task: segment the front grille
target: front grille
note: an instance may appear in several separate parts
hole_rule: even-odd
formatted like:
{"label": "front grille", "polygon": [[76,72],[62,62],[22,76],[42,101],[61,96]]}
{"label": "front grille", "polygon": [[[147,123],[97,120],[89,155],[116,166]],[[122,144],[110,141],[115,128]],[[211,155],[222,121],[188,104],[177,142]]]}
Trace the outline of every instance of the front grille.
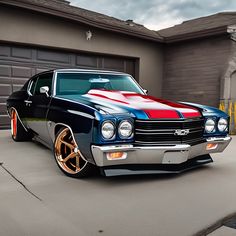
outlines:
{"label": "front grille", "polygon": [[[193,145],[200,143],[204,141],[203,135],[204,129],[204,119],[200,118],[195,119],[179,120],[135,120],[135,141],[137,144],[146,145],[172,144],[178,144],[183,143]],[[175,134],[176,130],[185,130],[189,130],[189,134],[181,136]]]}

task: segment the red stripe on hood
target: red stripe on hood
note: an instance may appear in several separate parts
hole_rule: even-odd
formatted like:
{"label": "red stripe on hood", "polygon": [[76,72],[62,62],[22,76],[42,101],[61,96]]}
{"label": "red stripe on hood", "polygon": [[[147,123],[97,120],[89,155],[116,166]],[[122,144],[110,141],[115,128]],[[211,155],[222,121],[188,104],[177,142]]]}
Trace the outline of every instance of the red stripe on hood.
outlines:
{"label": "red stripe on hood", "polygon": [[178,114],[175,110],[144,110],[144,111],[148,116],[149,118],[154,119],[162,118],[169,119],[180,118]]}
{"label": "red stripe on hood", "polygon": [[188,112],[183,111],[181,112],[185,119],[186,118],[194,118],[202,116],[201,115],[199,111],[195,110],[196,111]]}
{"label": "red stripe on hood", "polygon": [[85,96],[104,99],[110,101],[123,104],[132,108],[144,111],[148,116],[151,119],[165,118],[168,119],[168,118],[172,119],[177,118],[177,119],[181,117],[180,114],[185,118],[190,118],[201,117],[201,113],[195,108],[187,105],[173,102],[161,99],[156,98],[152,96],[149,96],[130,92],[122,91],[101,90],[97,89],[91,89]]}

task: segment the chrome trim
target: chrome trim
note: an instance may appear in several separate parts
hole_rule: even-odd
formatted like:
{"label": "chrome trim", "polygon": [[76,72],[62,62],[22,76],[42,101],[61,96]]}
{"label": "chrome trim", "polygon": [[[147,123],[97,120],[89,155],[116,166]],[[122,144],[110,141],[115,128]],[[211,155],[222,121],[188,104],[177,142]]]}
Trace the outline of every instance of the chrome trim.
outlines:
{"label": "chrome trim", "polygon": [[208,143],[209,142],[213,142],[211,141],[216,142],[223,142],[228,141],[232,139],[230,136],[226,136],[228,137],[211,137],[207,138]]}
{"label": "chrome trim", "polygon": [[[135,129],[135,131],[142,132],[144,132],[141,134],[148,133],[153,133],[157,132],[156,134],[160,133],[158,132],[164,132],[165,134],[165,130],[167,134],[170,134],[170,132],[173,132],[177,129],[149,129],[151,130],[145,129]],[[202,129],[198,128],[191,128],[189,129],[191,133],[196,132],[202,131]]]}
{"label": "chrome trim", "polygon": [[[33,96],[32,95],[30,92],[31,86],[32,88],[33,80],[34,78],[29,79],[31,80],[28,85],[27,88],[27,92],[29,96]],[[36,78],[36,80],[37,80],[37,79]]]}
{"label": "chrome trim", "polygon": [[[178,131],[176,130],[172,130],[168,132],[135,132],[135,134],[148,135],[155,135],[162,134],[160,135],[167,134],[171,134],[175,135],[175,131]],[[200,130],[193,130],[192,132],[190,128],[189,130],[191,131],[187,134],[198,133],[196,132],[200,132],[203,130],[198,129]]]}
{"label": "chrome trim", "polygon": [[[148,142],[144,141],[146,142],[140,141],[135,141],[135,143],[139,143],[143,145],[152,144],[154,145],[155,144],[159,145],[165,143],[165,144],[172,143],[177,144],[175,143],[179,143],[182,141],[162,141],[150,142],[146,141]],[[194,139],[193,139],[185,141],[186,142],[192,143],[197,142],[205,139],[200,138],[196,138]]]}
{"label": "chrome trim", "polygon": [[[132,139],[134,136],[134,123],[129,120],[125,119],[126,120],[121,120],[118,126],[117,130],[118,134],[121,139],[127,139],[125,140]],[[122,123],[125,123],[123,122],[127,122],[131,124],[132,128],[132,132],[130,136],[129,137],[125,137],[121,135],[119,129],[120,131],[120,127]]]}
{"label": "chrome trim", "polygon": [[[120,72],[112,71],[106,71],[100,70],[102,71],[96,70],[89,70],[83,69],[85,70],[78,69],[73,71],[73,69],[64,69],[60,70],[54,70],[54,76],[53,78],[54,82],[52,88],[53,86],[53,96],[56,96],[56,92],[57,76],[58,73],[82,73],[86,74],[87,73],[102,74],[119,75],[126,75],[130,77],[133,81],[139,88],[143,93],[142,95],[146,95],[146,94],[143,89],[135,79],[129,74]],[[67,70],[69,71],[64,71]]]}
{"label": "chrome trim", "polygon": [[[25,130],[26,132],[30,132],[28,130],[23,123],[20,117],[19,116],[18,112],[17,112],[16,108],[12,107],[8,109],[11,110],[9,111],[13,110],[16,112],[18,120],[19,120],[22,126]],[[11,116],[10,112],[7,113],[9,113],[9,117],[11,117]]]}
{"label": "chrome trim", "polygon": [[56,95],[56,85],[57,71],[54,71],[53,76],[52,82],[53,80],[52,89],[52,93],[51,93],[54,98]]}
{"label": "chrome trim", "polygon": [[58,72],[63,73],[61,72],[72,73],[89,73],[93,72],[98,74],[101,73],[108,74],[110,73],[115,74],[128,75],[130,75],[124,72],[115,71],[101,70],[97,69],[99,70],[89,69],[55,69],[54,72]]}
{"label": "chrome trim", "polygon": [[24,100],[25,105],[27,106],[31,106],[32,102],[33,101],[28,100]]}
{"label": "chrome trim", "polygon": [[179,142],[177,141],[161,141],[157,142],[159,141],[155,142],[147,142],[139,141],[135,141],[135,143],[138,143],[143,145],[147,145],[151,144],[154,145],[155,144],[160,145],[165,144],[169,144],[173,145],[174,144],[175,146],[176,143],[180,143],[180,140]]}
{"label": "chrome trim", "polygon": [[[212,134],[216,132],[217,120],[215,117],[209,117],[205,120],[204,125],[204,133],[208,134]],[[206,122],[209,120],[213,120],[214,122],[214,129],[211,131],[210,132],[206,131]]]}
{"label": "chrome trim", "polygon": [[151,130],[143,129],[135,129],[135,131],[144,132],[162,132],[163,131],[172,132],[175,130],[173,129],[149,129]]}
{"label": "chrome trim", "polygon": [[67,110],[68,112],[73,114],[85,117],[91,119],[96,119],[94,117],[86,113],[77,111],[75,110]]}
{"label": "chrome trim", "polygon": [[190,133],[190,129],[176,129],[174,133],[175,136],[185,136],[189,134]]}
{"label": "chrome trim", "polygon": [[165,119],[155,120],[150,120],[152,119],[145,120],[141,120],[139,119],[140,120],[135,120],[135,122],[147,122],[151,123],[152,121],[152,123],[157,122],[157,123],[162,122],[169,122],[167,123],[172,122],[196,122],[200,120],[203,120],[203,117],[197,117],[194,119],[187,119],[179,118],[181,119],[176,119],[170,120],[172,119],[163,120]]}
{"label": "chrome trim", "polygon": [[[231,137],[224,137],[220,138],[214,137],[215,138],[210,138],[206,141],[202,143],[192,146],[188,144],[179,144],[154,146],[134,146],[133,144],[123,145],[114,145],[100,146],[92,145],[91,148],[92,152],[96,165],[101,167],[104,166],[120,165],[131,164],[177,164],[185,162],[190,159],[195,158],[195,157],[212,153],[218,153],[223,151],[227,147],[231,140]],[[127,159],[123,160],[118,160],[114,161],[108,160],[107,161],[106,154],[110,152],[127,152]],[[217,148],[212,150],[207,150],[206,147],[209,142],[218,144]],[[173,160],[174,162],[170,162]]]}
{"label": "chrome trim", "polygon": [[[103,140],[108,141],[114,140],[116,137],[116,133],[117,129],[116,124],[112,121],[108,119],[108,120],[103,121],[101,125],[101,130],[100,128],[101,135],[103,139]],[[113,125],[114,129],[114,133],[112,137],[108,139],[103,136],[102,132],[102,128],[105,123],[111,123]]]}
{"label": "chrome trim", "polygon": [[135,132],[135,134],[144,135],[158,135],[158,134],[162,135],[169,134],[173,134],[174,136],[174,130],[173,130],[169,132]]}
{"label": "chrome trim", "polygon": [[32,101],[28,100],[24,100],[25,103],[30,103],[31,105]]}

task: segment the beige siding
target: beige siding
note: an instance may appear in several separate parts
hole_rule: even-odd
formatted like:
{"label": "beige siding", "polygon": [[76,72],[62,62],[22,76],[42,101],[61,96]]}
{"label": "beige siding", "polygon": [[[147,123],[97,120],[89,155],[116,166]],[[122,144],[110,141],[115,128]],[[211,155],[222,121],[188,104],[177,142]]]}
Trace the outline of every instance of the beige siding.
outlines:
{"label": "beige siding", "polygon": [[[162,47],[160,44],[113,33],[82,25],[51,16],[35,13],[20,9],[9,8],[1,6],[0,11],[1,18],[0,25],[0,41],[16,43],[31,44],[41,46],[53,47],[63,49],[115,55],[119,55],[124,57],[139,58],[139,65],[140,65],[136,74],[139,75],[139,81],[142,86],[149,90],[150,95],[161,96],[162,68]],[[85,33],[90,29],[93,35],[91,40],[87,42]]]}
{"label": "beige siding", "polygon": [[227,36],[217,36],[212,38],[190,41],[167,45],[165,49],[163,89],[163,97],[172,100],[189,101],[218,107],[220,98],[220,86],[222,77],[226,69],[230,55],[231,44]]}

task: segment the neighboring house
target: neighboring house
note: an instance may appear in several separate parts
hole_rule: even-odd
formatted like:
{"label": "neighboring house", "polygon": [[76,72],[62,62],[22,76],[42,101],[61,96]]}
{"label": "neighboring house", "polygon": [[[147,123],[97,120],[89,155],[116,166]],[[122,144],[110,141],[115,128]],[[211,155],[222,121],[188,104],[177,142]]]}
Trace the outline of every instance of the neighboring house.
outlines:
{"label": "neighboring house", "polygon": [[231,120],[231,133],[236,133],[236,12],[224,12],[183,22],[182,24],[166,29],[158,31],[161,36],[165,38],[164,61],[162,96],[171,100],[187,101],[205,104],[212,106],[219,107],[229,113]]}
{"label": "neighboring house", "polygon": [[165,38],[164,64],[163,87],[162,96],[168,99],[179,100],[186,100],[199,103],[207,104],[213,106],[219,106],[220,99],[236,99],[236,43],[234,40],[234,33],[236,29],[236,12],[225,12],[183,22],[182,24],[166,29],[157,32]]}
{"label": "neighboring house", "polygon": [[220,99],[236,98],[236,72],[236,57],[235,42],[230,38],[233,37],[234,27],[229,30],[229,26],[236,24],[236,13],[223,13],[188,21],[176,26],[156,32],[147,29],[143,26],[130,20],[124,21],[98,13],[72,6],[66,0],[0,0],[0,121],[0,128],[9,128],[9,119],[6,114],[5,103],[6,99],[11,92],[20,88],[27,79],[36,73],[53,68],[96,68],[122,71],[132,74],[139,83],[153,95],[173,100],[180,100],[196,102],[215,106],[219,106]]}

